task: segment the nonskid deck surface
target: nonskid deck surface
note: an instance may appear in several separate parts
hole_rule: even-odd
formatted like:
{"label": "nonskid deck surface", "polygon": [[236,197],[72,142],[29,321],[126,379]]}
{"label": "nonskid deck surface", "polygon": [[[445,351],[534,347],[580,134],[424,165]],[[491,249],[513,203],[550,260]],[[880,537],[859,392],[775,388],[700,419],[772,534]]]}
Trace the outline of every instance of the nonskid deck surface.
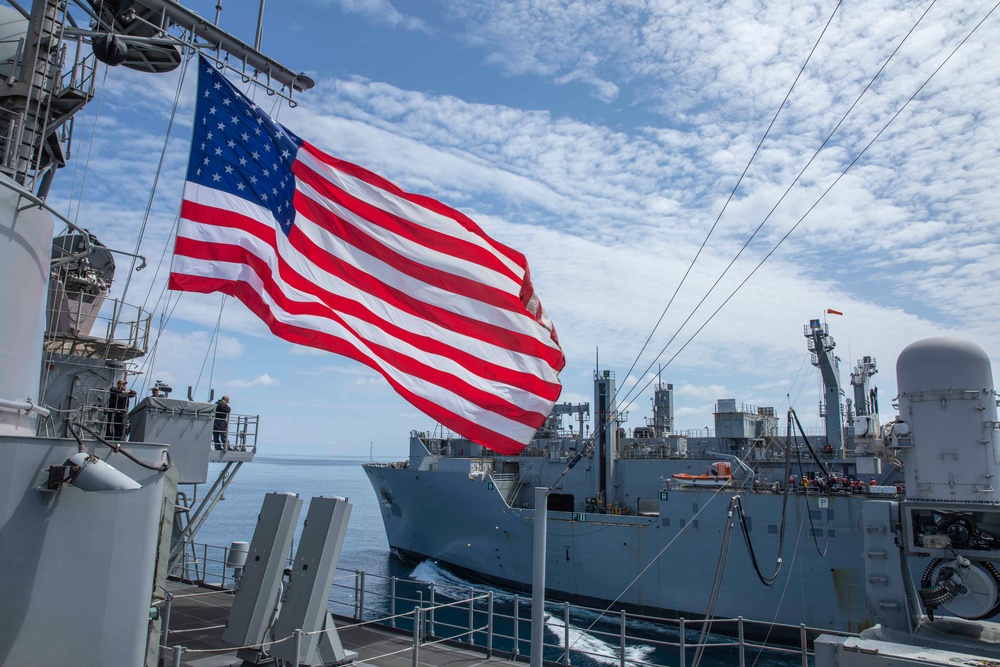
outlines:
{"label": "nonskid deck surface", "polygon": [[[215,592],[196,586],[169,580],[166,588],[174,597],[171,605],[169,646],[184,646],[181,665],[187,667],[239,667],[242,663],[232,646],[222,641],[222,633],[228,617],[233,595],[223,591]],[[412,663],[412,636],[408,633],[373,625],[362,627],[344,627],[353,623],[343,619],[337,619],[340,638],[345,649],[357,652],[358,656],[353,665],[379,667],[409,667]],[[482,654],[451,646],[439,645],[421,645],[419,652],[419,664],[440,667],[470,667],[483,666],[508,667],[525,664],[496,658],[487,658]],[[162,651],[164,664],[172,664],[172,649]]]}

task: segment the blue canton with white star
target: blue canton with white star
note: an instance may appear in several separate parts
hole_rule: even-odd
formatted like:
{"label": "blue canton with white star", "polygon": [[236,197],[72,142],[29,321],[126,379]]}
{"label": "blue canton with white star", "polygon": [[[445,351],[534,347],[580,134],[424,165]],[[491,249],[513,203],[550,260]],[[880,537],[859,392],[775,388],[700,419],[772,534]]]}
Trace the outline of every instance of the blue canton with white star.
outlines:
{"label": "blue canton with white star", "polygon": [[292,165],[301,142],[298,137],[274,121],[255,104],[241,93],[208,61],[199,57],[198,98],[196,105],[195,124],[187,180],[211,188],[227,192],[269,209],[286,235],[290,232],[294,216],[293,199],[295,187]]}

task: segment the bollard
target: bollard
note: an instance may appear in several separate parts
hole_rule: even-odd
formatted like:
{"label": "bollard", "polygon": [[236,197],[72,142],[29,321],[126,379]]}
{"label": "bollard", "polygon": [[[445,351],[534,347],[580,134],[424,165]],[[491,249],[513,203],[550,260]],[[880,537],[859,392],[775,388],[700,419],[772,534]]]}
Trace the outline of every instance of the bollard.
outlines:
{"label": "bollard", "polygon": [[358,611],[359,612],[356,620],[360,621],[364,621],[365,605],[365,598],[366,578],[365,580],[366,573],[363,571],[360,572],[360,585]]}
{"label": "bollard", "polygon": [[[414,624],[416,624],[417,609],[422,609],[423,605],[423,591],[417,591],[418,596],[417,605],[414,609]],[[427,628],[423,628],[422,631],[425,632]]]}
{"label": "bollard", "polygon": [[740,667],[745,667],[745,653],[744,630],[744,620],[742,616],[738,616],[738,628],[739,650],[739,663]]}
{"label": "bollard", "polygon": [[564,666],[569,667],[570,665],[570,641],[569,637],[570,619],[570,608],[568,602],[564,602],[564,644],[565,648],[564,657]]}
{"label": "bollard", "polygon": [[355,570],[354,587],[354,611],[353,616],[354,620],[359,620],[359,603],[361,596],[359,588],[359,582],[360,584],[362,574],[360,570]]}
{"label": "bollard", "polygon": [[619,667],[625,667],[626,661],[625,657],[626,655],[626,612],[623,608],[620,613],[620,648]]}
{"label": "bollard", "polygon": [[395,629],[396,625],[396,578],[394,575],[390,580],[390,627]]}
{"label": "bollard", "polygon": [[514,598],[513,625],[514,623],[513,632],[513,645],[512,660],[516,660],[520,654],[519,649],[519,596],[515,594]]}
{"label": "bollard", "polygon": [[165,596],[165,602],[163,615],[163,619],[161,625],[161,631],[160,646],[165,647],[168,645],[169,637],[169,629],[173,595],[171,593],[167,592]]}
{"label": "bollard", "polygon": [[679,618],[679,663],[680,667],[686,667],[685,631],[685,618]]}
{"label": "bollard", "polygon": [[185,647],[177,645],[173,647],[172,662],[172,667],[181,667],[182,661],[182,655],[185,649]]}
{"label": "bollard", "polygon": [[474,589],[470,588],[469,590],[470,594],[468,608],[468,624],[469,632],[467,636],[467,643],[471,646],[474,642],[474,600],[475,594]]}
{"label": "bollard", "polygon": [[419,667],[419,659],[420,631],[422,610],[418,608],[414,608],[414,627],[413,638],[412,661],[412,667]]}
{"label": "bollard", "polygon": [[808,661],[807,642],[807,633],[805,623],[800,624],[800,633],[802,665],[804,667],[809,667]]}
{"label": "bollard", "polygon": [[435,585],[432,581],[429,586],[430,590],[429,613],[425,614],[424,629],[425,636],[435,637],[435,617],[434,608],[436,604],[435,593]]}
{"label": "bollard", "polygon": [[492,658],[494,610],[493,603],[494,603],[493,592],[488,592],[487,605],[487,631],[486,652],[487,658]]}

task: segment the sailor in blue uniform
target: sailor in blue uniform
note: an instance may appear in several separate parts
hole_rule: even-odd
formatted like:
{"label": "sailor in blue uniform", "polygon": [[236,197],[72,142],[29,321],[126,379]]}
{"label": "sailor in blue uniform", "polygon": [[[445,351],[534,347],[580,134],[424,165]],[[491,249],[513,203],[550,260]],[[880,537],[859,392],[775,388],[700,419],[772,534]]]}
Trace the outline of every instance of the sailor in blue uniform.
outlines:
{"label": "sailor in blue uniform", "polygon": [[135,391],[127,389],[127,380],[120,380],[110,390],[110,394],[107,413],[108,417],[106,429],[106,436],[113,441],[121,441],[124,435],[125,425],[125,416],[128,410],[129,399],[137,395]]}
{"label": "sailor in blue uniform", "polygon": [[224,396],[217,402],[213,430],[213,440],[215,449],[220,450],[224,450],[228,443],[228,420],[231,409],[228,396]]}

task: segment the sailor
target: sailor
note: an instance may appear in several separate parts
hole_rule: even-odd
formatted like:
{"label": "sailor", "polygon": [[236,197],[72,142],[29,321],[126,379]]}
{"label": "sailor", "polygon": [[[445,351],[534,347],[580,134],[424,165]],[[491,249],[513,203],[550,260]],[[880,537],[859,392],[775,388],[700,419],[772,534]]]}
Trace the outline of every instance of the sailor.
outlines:
{"label": "sailor", "polygon": [[159,388],[154,386],[151,391],[151,397],[158,397],[159,395]]}
{"label": "sailor", "polygon": [[121,441],[124,435],[125,425],[125,416],[128,409],[129,400],[137,395],[135,391],[127,389],[127,381],[123,379],[118,381],[115,386],[110,389],[108,408],[108,418],[106,430],[107,437],[115,441]]}
{"label": "sailor", "polygon": [[216,450],[225,450],[228,444],[228,424],[229,414],[231,410],[229,403],[230,399],[229,396],[223,396],[216,404],[216,408],[213,429],[213,442]]}

